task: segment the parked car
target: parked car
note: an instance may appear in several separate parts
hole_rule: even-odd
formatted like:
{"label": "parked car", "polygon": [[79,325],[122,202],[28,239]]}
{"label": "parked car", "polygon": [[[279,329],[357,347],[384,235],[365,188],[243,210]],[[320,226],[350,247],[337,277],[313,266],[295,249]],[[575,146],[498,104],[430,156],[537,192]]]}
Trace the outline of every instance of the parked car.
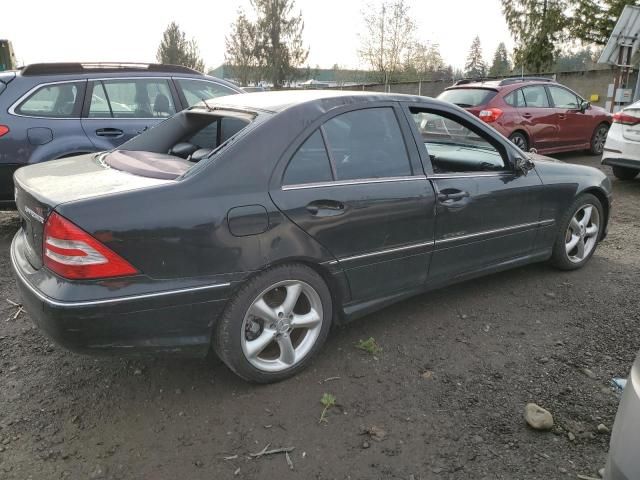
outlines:
{"label": "parked car", "polygon": [[261,92],[268,91],[262,86],[244,86],[242,87],[241,87],[244,92],[249,93]]}
{"label": "parked car", "polygon": [[474,116],[448,103],[416,96],[332,91],[288,91],[226,96],[184,111],[110,152],[76,157],[24,167],[16,171],[17,203],[22,224],[11,245],[11,258],[25,307],[39,327],[64,346],[77,351],[126,353],[142,351],[205,354],[211,346],[233,371],[250,381],[269,382],[286,378],[304,367],[325,341],[331,325],[351,320],[400,300],[425,291],[516,266],[548,260],[561,269],[579,269],[589,260],[607,230],[612,189],[608,177],[595,168],[567,164],[524,152]]}
{"label": "parked car", "polygon": [[13,172],[21,166],[86,153],[112,149],[177,112],[206,99],[230,94],[243,93],[241,89],[227,82],[181,66],[149,64],[110,64],[51,63],[29,65],[20,70],[0,73],[0,172],[0,207],[14,207]]}
{"label": "parked car", "polygon": [[609,131],[604,148],[602,160],[602,164],[611,166],[615,176],[622,180],[630,180],[635,178],[640,171],[640,101],[630,105],[613,115],[613,123]]}
{"label": "parked car", "polygon": [[606,480],[631,480],[640,478],[640,462],[637,456],[637,447],[640,434],[640,399],[638,391],[640,387],[640,356],[638,356],[633,365],[623,393],[614,424],[610,441],[610,446],[604,478]]}
{"label": "parked car", "polygon": [[611,115],[603,109],[592,105],[570,89],[548,78],[522,77],[494,81],[472,82],[465,80],[460,81],[440,94],[438,98],[455,104],[467,110],[488,123],[524,151],[534,148],[540,153],[546,154],[578,150],[586,150],[595,155],[602,154],[604,144],[611,121]]}

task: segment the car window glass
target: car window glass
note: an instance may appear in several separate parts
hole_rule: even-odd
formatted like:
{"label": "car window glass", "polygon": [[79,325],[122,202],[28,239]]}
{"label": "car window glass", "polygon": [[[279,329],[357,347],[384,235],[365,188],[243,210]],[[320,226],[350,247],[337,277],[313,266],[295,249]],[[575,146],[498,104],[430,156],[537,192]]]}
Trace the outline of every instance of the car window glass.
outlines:
{"label": "car window glass", "polygon": [[522,107],[526,106],[525,99],[523,94],[522,89],[518,89],[505,96],[505,102],[509,105],[515,107]]}
{"label": "car window glass", "polygon": [[[219,118],[215,121],[210,123],[189,136],[182,141],[190,143],[200,148],[208,148],[212,149],[216,148],[241,130],[248,125],[245,120],[229,117]],[[217,133],[220,129],[220,134]]]}
{"label": "car window glass", "polygon": [[95,83],[89,109],[89,117],[138,118],[166,118],[176,113],[175,107],[168,83],[163,79],[149,79],[129,80],[107,80]]}
{"label": "car window glass", "polygon": [[458,121],[439,114],[423,111],[412,111],[412,116],[421,134],[435,173],[466,172],[488,172],[506,170],[506,164],[501,154],[485,136],[483,132],[473,131]]}
{"label": "car window glass", "polygon": [[400,128],[392,108],[386,107],[359,110],[342,114],[328,121],[324,125],[328,149],[330,150],[335,165],[337,180],[406,176],[412,173],[406,148]]}
{"label": "car window glass", "polygon": [[577,96],[571,92],[563,88],[550,86],[549,91],[555,107],[557,108],[574,109],[579,109],[579,102]]}
{"label": "car window glass", "polygon": [[542,86],[531,86],[522,88],[527,107],[534,107],[545,108],[550,106],[548,100],[545,88]]}
{"label": "car window glass", "polygon": [[468,108],[487,104],[491,99],[497,95],[495,90],[475,88],[462,88],[456,87],[441,93],[438,97],[438,99],[450,102],[464,108]]}
{"label": "car window glass", "polygon": [[73,83],[65,83],[61,84],[51,85],[41,87],[28,97],[16,110],[18,114],[43,117],[70,118],[77,117],[77,107],[79,88],[79,84]]}
{"label": "car window glass", "polygon": [[332,181],[333,179],[328,155],[321,135],[320,130],[316,130],[303,144],[297,151],[292,158],[285,172],[283,184],[290,185]]}
{"label": "car window glass", "polygon": [[193,106],[205,100],[227,95],[235,94],[236,92],[230,88],[216,83],[198,80],[178,79],[177,82],[187,102],[188,106]]}

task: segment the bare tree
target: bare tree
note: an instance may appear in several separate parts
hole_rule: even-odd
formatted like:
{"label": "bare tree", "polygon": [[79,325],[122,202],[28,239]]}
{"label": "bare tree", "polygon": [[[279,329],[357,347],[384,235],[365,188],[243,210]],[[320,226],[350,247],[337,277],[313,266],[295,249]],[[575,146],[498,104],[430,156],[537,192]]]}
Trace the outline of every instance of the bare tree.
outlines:
{"label": "bare tree", "polygon": [[408,49],[414,42],[414,37],[416,26],[412,18],[409,5],[403,0],[388,1],[381,1],[377,6],[371,5],[363,12],[365,31],[360,35],[361,45],[359,52],[360,57],[377,73],[380,81],[386,84],[393,80],[395,75],[402,69],[402,60],[406,55]]}
{"label": "bare tree", "polygon": [[407,49],[404,65],[404,73],[406,77],[413,79],[418,79],[435,78],[446,71],[446,66],[439,50],[439,45],[428,42],[416,42]]}

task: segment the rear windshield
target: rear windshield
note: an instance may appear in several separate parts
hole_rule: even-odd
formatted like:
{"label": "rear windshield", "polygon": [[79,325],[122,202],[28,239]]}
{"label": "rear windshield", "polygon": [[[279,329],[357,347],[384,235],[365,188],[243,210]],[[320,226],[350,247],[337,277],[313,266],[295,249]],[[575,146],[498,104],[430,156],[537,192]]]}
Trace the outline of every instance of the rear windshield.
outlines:
{"label": "rear windshield", "polygon": [[485,105],[487,103],[497,94],[497,91],[489,89],[473,88],[457,88],[453,89],[447,90],[439,95],[438,99],[446,101],[457,105],[463,108],[467,108]]}
{"label": "rear windshield", "polygon": [[115,151],[110,152],[102,157],[101,161],[112,168],[145,177],[168,179],[175,179],[186,173],[199,163],[205,163],[225,148],[243,130],[254,121],[255,115],[235,112],[212,112],[202,109],[192,109],[180,113],[125,143]]}

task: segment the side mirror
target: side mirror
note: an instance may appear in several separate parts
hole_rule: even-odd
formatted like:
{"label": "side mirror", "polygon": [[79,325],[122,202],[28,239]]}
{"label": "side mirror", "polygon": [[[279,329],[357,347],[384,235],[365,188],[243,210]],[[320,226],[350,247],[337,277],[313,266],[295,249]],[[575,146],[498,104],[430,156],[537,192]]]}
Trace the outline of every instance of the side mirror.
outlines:
{"label": "side mirror", "polygon": [[515,160],[515,165],[514,165],[516,173],[526,176],[530,170],[531,170],[536,166],[531,159],[527,158],[517,157]]}
{"label": "side mirror", "polygon": [[582,101],[580,104],[579,108],[580,112],[584,113],[585,111],[589,109],[591,105],[589,101]]}

